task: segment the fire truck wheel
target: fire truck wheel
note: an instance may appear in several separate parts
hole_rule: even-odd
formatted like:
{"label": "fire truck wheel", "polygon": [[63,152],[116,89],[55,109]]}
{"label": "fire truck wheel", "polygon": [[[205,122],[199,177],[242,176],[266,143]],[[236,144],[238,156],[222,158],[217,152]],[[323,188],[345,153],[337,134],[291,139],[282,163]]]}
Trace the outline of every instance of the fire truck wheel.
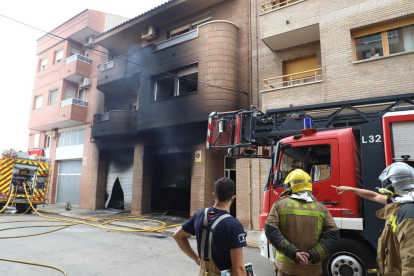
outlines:
{"label": "fire truck wheel", "polygon": [[349,239],[343,239],[345,238],[339,240],[336,249],[331,253],[330,257],[325,260],[323,264],[323,275],[330,276],[367,276],[367,269],[376,269],[376,258],[375,254],[366,244]]}
{"label": "fire truck wheel", "polygon": [[26,211],[25,204],[19,203],[17,205],[16,203],[16,208],[17,212],[21,213],[22,212]]}

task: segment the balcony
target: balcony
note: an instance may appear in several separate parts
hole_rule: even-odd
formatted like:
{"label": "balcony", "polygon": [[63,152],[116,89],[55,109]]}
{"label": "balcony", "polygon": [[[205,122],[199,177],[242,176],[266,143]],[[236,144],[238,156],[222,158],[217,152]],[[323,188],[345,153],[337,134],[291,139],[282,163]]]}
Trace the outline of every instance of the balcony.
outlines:
{"label": "balcony", "polygon": [[303,85],[320,82],[322,81],[322,68],[317,68],[319,69],[310,70],[296,73],[292,74],[286,75],[265,79],[263,80],[264,84],[263,86],[265,91],[267,90],[280,89],[296,86]]}
{"label": "balcony", "polygon": [[48,112],[42,112],[41,113],[42,109],[31,114],[30,118],[29,127],[30,129],[42,131],[46,131],[58,128],[63,128],[75,126],[80,124],[86,122],[87,112],[88,103],[84,101],[77,99],[71,98],[62,101],[58,104],[51,106]]}
{"label": "balcony", "polygon": [[287,0],[283,1],[279,0],[274,0],[266,3],[262,4],[261,5],[261,12],[263,13],[282,8],[290,5],[295,3],[305,1],[303,0]]}
{"label": "balcony", "polygon": [[90,77],[91,72],[92,68],[92,60],[86,57],[79,54],[76,54],[69,57],[65,60],[64,73],[63,78],[70,81],[75,83],[79,83],[82,79],[86,77]]}
{"label": "balcony", "polygon": [[314,24],[307,26],[303,27],[294,29],[289,31],[285,31],[280,33],[274,29],[264,32],[264,36],[262,39],[265,44],[273,51],[277,51],[309,43],[319,41],[320,37],[319,24]]}
{"label": "balcony", "polygon": [[94,121],[92,129],[92,137],[97,140],[99,140],[111,137],[115,137],[124,136],[135,133],[137,129],[137,119],[138,111],[113,110],[108,112],[94,115]]}

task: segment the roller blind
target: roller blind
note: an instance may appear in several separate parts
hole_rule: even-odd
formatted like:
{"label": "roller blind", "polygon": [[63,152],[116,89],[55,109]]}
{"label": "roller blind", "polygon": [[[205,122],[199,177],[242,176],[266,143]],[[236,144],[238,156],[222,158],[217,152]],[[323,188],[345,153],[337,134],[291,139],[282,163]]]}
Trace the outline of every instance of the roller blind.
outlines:
{"label": "roller blind", "polygon": [[190,24],[186,24],[186,25],[181,26],[170,31],[170,36],[172,36],[177,33],[181,32],[187,29],[190,29]]}
{"label": "roller blind", "polygon": [[46,69],[47,65],[47,58],[45,58],[41,60],[41,68],[40,69],[42,70]]}
{"label": "roller blind", "polygon": [[354,31],[352,33],[352,38],[355,38],[375,33],[382,32],[388,30],[397,28],[409,25],[414,24],[414,18],[407,18],[409,19],[405,19],[381,25],[368,28],[362,30]]}
{"label": "roller blind", "polygon": [[187,75],[198,72],[198,67],[196,63],[195,65],[189,66],[185,68],[178,71],[177,74],[178,77],[182,76]]}
{"label": "roller blind", "polygon": [[41,96],[36,96],[35,99],[35,109],[37,109],[41,107],[42,105],[42,96],[40,95]]}
{"label": "roller blind", "polygon": [[57,63],[61,61],[63,57],[63,49],[62,49],[56,52],[56,60],[55,62]]}
{"label": "roller blind", "polygon": [[[290,61],[284,63],[284,75],[288,75],[306,71],[313,70],[317,69],[317,57],[315,56],[313,57]],[[315,72],[307,72],[309,73],[305,73],[292,76],[292,79],[305,78],[303,77],[313,76]]]}

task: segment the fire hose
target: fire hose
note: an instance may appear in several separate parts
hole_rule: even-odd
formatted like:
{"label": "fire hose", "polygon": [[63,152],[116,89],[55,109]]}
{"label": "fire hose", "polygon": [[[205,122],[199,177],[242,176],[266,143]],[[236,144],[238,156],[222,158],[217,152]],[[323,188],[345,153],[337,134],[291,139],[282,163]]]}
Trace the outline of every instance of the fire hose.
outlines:
{"label": "fire hose", "polygon": [[[24,220],[20,221],[0,222],[0,224],[20,222],[56,222],[60,221],[68,224],[52,225],[26,226],[9,228],[0,230],[1,231],[29,228],[44,227],[61,227],[50,231],[34,234],[21,236],[5,237],[0,237],[0,239],[20,238],[41,235],[58,231],[72,226],[79,225],[86,225],[103,229],[115,231],[128,232],[153,232],[179,226],[182,224],[176,224],[167,226],[166,223],[158,220],[138,218],[139,217],[145,216],[145,215],[130,217],[100,219],[104,222],[99,225],[91,223],[100,221],[101,220],[87,222],[83,221],[78,221],[54,217],[44,215],[38,212],[33,206],[32,201],[27,192],[26,183],[24,183],[23,187],[28,201],[30,206],[23,214],[32,209],[37,215],[50,220]],[[136,230],[115,228],[104,226],[114,221],[119,221],[121,220],[149,221],[158,223],[162,226],[155,227],[148,229],[140,229]],[[57,270],[61,272],[65,275],[68,275],[65,271],[59,268],[43,264],[33,263],[15,260],[4,259],[0,258],[0,261],[12,262],[43,267],[49,268]],[[4,211],[10,202],[11,196],[6,205],[0,212],[0,213]],[[13,186],[12,188],[11,195],[13,192]]]}

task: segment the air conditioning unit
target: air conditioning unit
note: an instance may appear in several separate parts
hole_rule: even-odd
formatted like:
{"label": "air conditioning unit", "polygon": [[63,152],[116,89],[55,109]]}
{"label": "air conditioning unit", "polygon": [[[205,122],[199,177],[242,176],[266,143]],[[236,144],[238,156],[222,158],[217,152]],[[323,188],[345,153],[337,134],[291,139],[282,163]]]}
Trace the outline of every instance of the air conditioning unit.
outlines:
{"label": "air conditioning unit", "polygon": [[90,87],[91,83],[91,79],[89,78],[84,78],[79,84],[79,88],[88,89]]}
{"label": "air conditioning unit", "polygon": [[148,41],[157,37],[156,29],[154,25],[150,25],[148,26],[142,30],[142,34],[141,38],[146,40]]}
{"label": "air conditioning unit", "polygon": [[90,36],[86,38],[84,42],[84,46],[92,48],[95,46],[94,36]]}

